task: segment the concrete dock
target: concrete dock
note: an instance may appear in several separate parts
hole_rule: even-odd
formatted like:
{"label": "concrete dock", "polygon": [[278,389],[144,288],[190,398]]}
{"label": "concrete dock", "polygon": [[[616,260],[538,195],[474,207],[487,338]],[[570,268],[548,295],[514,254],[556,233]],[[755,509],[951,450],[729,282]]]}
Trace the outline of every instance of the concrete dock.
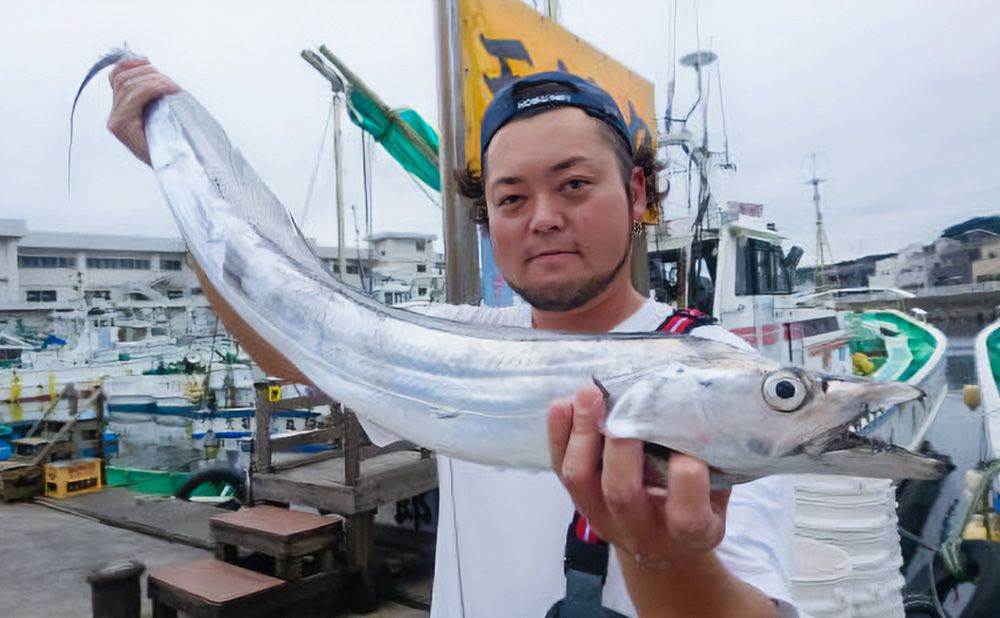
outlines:
{"label": "concrete dock", "polygon": [[[16,615],[20,618],[84,618],[92,615],[90,589],[85,577],[92,569],[115,560],[130,558],[143,562],[149,571],[170,564],[211,557],[210,552],[178,542],[173,542],[131,530],[104,524],[92,518],[29,502],[8,504],[0,503],[0,615]],[[426,611],[386,602],[380,609],[366,616],[374,618],[421,618],[429,615]],[[145,577],[143,583],[143,616],[151,616],[151,606],[145,597]],[[430,583],[426,580],[420,588],[428,592]],[[16,614],[6,613],[16,607]]]}

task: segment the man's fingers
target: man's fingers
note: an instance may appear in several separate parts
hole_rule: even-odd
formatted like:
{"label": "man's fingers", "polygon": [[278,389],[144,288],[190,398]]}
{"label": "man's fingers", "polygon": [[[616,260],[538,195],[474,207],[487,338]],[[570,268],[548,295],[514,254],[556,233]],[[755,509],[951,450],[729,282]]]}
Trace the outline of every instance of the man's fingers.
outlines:
{"label": "man's fingers", "polygon": [[567,401],[555,401],[550,406],[548,417],[548,432],[551,462],[553,470],[560,474],[568,441],[572,427],[572,416],[573,412],[572,405]]}
{"label": "man's fingers", "polygon": [[595,517],[594,511],[602,502],[600,478],[600,467],[603,445],[603,436],[600,431],[604,415],[604,398],[595,386],[588,386],[577,392],[572,405],[572,425],[566,445],[560,475],[566,487],[577,506],[588,516]]}
{"label": "man's fingers", "polygon": [[727,489],[714,490],[710,492],[710,502],[712,511],[718,516],[720,516],[724,519],[726,515],[729,502],[732,491],[732,488],[725,488]]}
{"label": "man's fingers", "polygon": [[109,81],[114,86],[119,76],[124,72],[130,69],[141,66],[150,64],[149,60],[145,58],[137,58],[124,60],[117,62],[109,75]]}
{"label": "man's fingers", "polygon": [[126,106],[143,108],[152,100],[159,97],[180,90],[173,81],[159,73],[153,72],[137,75],[129,78],[122,85],[123,104]]}
{"label": "man's fingers", "polygon": [[638,440],[607,437],[603,454],[602,487],[608,508],[625,529],[636,531],[654,530],[658,521],[650,499],[643,482],[644,474],[644,456],[642,442]]}
{"label": "man's fingers", "polygon": [[677,539],[681,538],[698,547],[713,548],[719,543],[724,532],[724,518],[713,512],[709,488],[709,470],[705,463],[691,457],[675,453],[670,460],[667,473],[668,479],[669,497],[666,504],[667,525],[672,538]]}

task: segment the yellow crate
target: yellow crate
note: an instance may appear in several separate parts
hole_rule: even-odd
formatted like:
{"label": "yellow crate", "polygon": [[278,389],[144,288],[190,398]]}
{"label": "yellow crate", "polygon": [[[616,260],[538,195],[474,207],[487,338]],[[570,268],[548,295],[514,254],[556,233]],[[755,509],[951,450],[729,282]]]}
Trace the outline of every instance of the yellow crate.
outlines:
{"label": "yellow crate", "polygon": [[101,490],[101,460],[97,458],[85,458],[87,459],[64,460],[51,463],[45,465],[45,495],[49,497],[63,498]]}

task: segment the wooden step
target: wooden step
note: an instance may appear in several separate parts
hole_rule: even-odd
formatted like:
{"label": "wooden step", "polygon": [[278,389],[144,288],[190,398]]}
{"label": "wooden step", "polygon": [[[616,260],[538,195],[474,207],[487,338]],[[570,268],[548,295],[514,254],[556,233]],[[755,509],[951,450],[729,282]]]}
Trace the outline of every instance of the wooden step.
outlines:
{"label": "wooden step", "polygon": [[161,587],[204,604],[223,605],[239,600],[276,591],[285,584],[282,580],[213,559],[206,559],[198,561],[169,566],[157,570],[149,574],[150,594],[151,598],[156,589]]}
{"label": "wooden step", "polygon": [[320,535],[332,535],[342,522],[342,518],[338,516],[330,517],[266,505],[260,505],[214,516],[210,521],[213,531],[224,530],[271,537],[280,542],[293,543],[305,537]]}

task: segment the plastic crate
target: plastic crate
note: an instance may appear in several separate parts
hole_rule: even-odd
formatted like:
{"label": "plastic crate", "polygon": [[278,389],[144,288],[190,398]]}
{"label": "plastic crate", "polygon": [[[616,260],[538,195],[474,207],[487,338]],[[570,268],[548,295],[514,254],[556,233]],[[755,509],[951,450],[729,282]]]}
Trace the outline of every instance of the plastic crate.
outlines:
{"label": "plastic crate", "polygon": [[45,465],[45,495],[49,497],[61,498],[90,493],[101,489],[101,460],[96,458],[89,458],[85,459],[63,460]]}

